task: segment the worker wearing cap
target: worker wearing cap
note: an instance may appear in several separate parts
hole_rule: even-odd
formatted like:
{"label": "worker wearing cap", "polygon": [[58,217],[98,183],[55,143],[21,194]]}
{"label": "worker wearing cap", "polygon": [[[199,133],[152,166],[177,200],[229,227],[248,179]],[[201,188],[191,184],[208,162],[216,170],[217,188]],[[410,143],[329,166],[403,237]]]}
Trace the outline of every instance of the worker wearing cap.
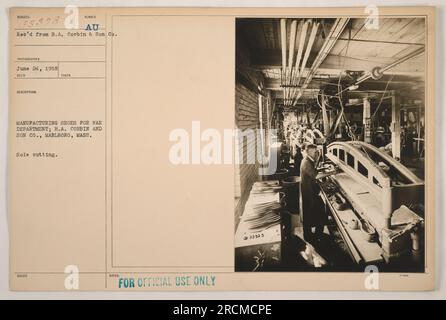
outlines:
{"label": "worker wearing cap", "polygon": [[[318,175],[316,168],[319,155],[316,145],[312,144],[307,144],[305,147],[305,156],[300,166],[301,182],[300,190],[301,194],[303,221],[303,231],[304,239],[310,242],[314,240],[318,239],[322,236],[326,217],[321,200],[319,197],[319,187],[316,181],[317,173]],[[315,233],[312,232],[312,227],[315,227]]]}

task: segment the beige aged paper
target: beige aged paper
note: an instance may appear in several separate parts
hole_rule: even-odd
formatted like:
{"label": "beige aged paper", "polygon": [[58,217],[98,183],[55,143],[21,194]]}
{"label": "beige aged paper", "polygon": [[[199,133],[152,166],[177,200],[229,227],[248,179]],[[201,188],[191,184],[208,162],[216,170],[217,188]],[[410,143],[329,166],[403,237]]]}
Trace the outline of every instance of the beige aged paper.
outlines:
{"label": "beige aged paper", "polygon": [[[256,273],[234,272],[234,165],[173,165],[169,160],[169,133],[176,128],[191,130],[192,121],[199,120],[202,128],[230,129],[234,127],[235,57],[235,18],[240,17],[314,16],[318,17],[365,16],[363,8],[204,9],[146,8],[79,8],[79,27],[67,30],[65,23],[71,11],[65,12],[65,8],[10,8],[10,63],[9,86],[10,109],[9,148],[10,290],[69,290],[71,281],[78,282],[80,290],[177,290],[186,291],[211,290],[365,290],[363,273]],[[380,14],[392,16],[426,16],[426,138],[426,266],[424,274],[380,273],[380,290],[430,290],[435,288],[435,183],[434,179],[435,143],[435,9],[426,7],[381,8]],[[80,273],[76,281],[70,274],[73,270]]]}

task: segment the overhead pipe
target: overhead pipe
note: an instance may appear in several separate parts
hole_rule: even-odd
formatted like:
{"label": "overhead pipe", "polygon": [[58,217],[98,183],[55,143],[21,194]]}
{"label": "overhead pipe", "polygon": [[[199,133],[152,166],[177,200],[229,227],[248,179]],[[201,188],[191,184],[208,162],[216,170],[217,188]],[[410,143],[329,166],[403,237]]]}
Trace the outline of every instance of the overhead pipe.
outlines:
{"label": "overhead pipe", "polygon": [[[291,23],[290,37],[290,41],[288,59],[288,78],[287,82],[290,86],[291,84],[292,74],[293,58],[295,49],[296,29],[297,25],[297,21],[293,20]],[[288,89],[287,98],[288,99],[290,99],[290,93],[291,89]]]}
{"label": "overhead pipe", "polygon": [[319,23],[314,23],[312,29],[305,53],[300,70],[298,79],[297,80],[297,85],[299,85],[301,77],[305,70],[306,64],[310,54],[315,40],[319,25]]}
{"label": "overhead pipe", "polygon": [[[302,60],[302,63],[299,72],[298,78],[296,82],[296,86],[298,86],[300,82],[302,76],[305,70],[306,65],[313,46],[316,35],[318,30],[319,24],[319,23],[314,22],[312,28],[306,48],[305,54]],[[294,90],[293,93],[293,100],[292,105],[294,105],[295,96],[296,94],[296,90]]]}
{"label": "overhead pipe", "polygon": [[321,64],[325,59],[336,43],[338,39],[341,35],[347,25],[349,21],[349,18],[337,18],[332,27],[328,35],[312,65],[304,82],[295,100],[294,104],[296,104],[298,100],[302,94],[303,90],[307,88],[317,70]]}
{"label": "overhead pipe", "polygon": [[289,67],[290,71],[289,90],[289,97],[292,97],[293,86],[295,81],[296,73],[296,69],[294,65],[296,60],[297,60],[297,55],[295,55],[295,53],[299,46],[299,40],[301,36],[303,24],[303,19],[300,23],[296,20],[294,20],[296,24],[296,36],[294,37],[295,41],[293,53],[292,63],[290,63]]}
{"label": "overhead pipe", "polygon": [[286,54],[286,19],[281,19],[280,24],[281,22],[281,38],[282,56],[282,66],[285,70],[286,66],[287,57]]}
{"label": "overhead pipe", "polygon": [[[390,64],[384,67],[379,69],[379,73],[383,74],[386,71],[410,59],[414,57],[419,55],[425,51],[425,47],[421,47],[405,56]],[[355,85],[359,84],[364,81],[372,77],[372,74],[373,73],[369,72],[356,80]]]}
{"label": "overhead pipe", "polygon": [[310,20],[308,20],[304,23],[302,20],[301,25],[302,25],[301,30],[302,30],[300,36],[298,51],[296,60],[295,67],[296,71],[299,72],[299,66],[301,61],[303,50],[304,45],[305,43],[308,26],[310,22]]}
{"label": "overhead pipe", "polygon": [[[282,59],[282,78],[283,76],[286,83],[286,63],[287,59],[286,48],[286,19],[282,19],[280,20],[281,32],[281,39]],[[284,99],[286,96],[286,86],[285,88],[284,86],[283,91]]]}
{"label": "overhead pipe", "polygon": [[294,19],[291,23],[290,38],[290,42],[288,58],[288,66],[291,70],[293,63],[293,59],[295,47],[296,31],[297,25],[297,21],[295,20]]}
{"label": "overhead pipe", "polygon": [[[377,72],[382,75],[384,72],[408,60],[416,56],[417,56],[425,51],[424,47],[416,50],[403,57],[392,63],[382,68],[377,68],[380,70],[374,72]],[[373,78],[374,74],[373,72],[369,72],[362,76],[357,79],[355,83],[347,88],[345,88],[341,91],[336,94],[336,96],[348,90],[349,90],[350,87],[359,85],[361,83],[371,78]]]}
{"label": "overhead pipe", "polygon": [[[299,42],[298,51],[295,64],[293,80],[292,84],[296,86],[296,77],[300,74],[300,70],[299,68],[302,57],[305,42],[309,24],[311,23],[311,19],[304,22],[303,19],[300,24],[300,30],[301,30]],[[292,95],[296,94],[296,90],[295,88],[291,88]]]}

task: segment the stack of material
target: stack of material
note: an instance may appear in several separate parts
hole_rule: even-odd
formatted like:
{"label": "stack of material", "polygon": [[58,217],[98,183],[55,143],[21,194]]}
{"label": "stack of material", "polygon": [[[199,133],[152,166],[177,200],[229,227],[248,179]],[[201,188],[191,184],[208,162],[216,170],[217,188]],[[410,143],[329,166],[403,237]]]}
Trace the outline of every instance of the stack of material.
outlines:
{"label": "stack of material", "polygon": [[255,182],[251,190],[251,194],[260,194],[258,193],[264,194],[268,194],[280,192],[282,189],[282,187],[279,182],[280,181],[274,180],[270,181],[263,181]]}
{"label": "stack of material", "polygon": [[241,218],[241,223],[245,224],[246,228],[251,231],[261,231],[267,229],[272,226],[279,224],[281,220],[280,209],[281,209],[280,198],[280,192],[282,188],[277,181],[266,181],[262,182],[256,182],[253,186],[250,196],[245,206],[244,214]]}
{"label": "stack of material", "polygon": [[279,223],[280,223],[280,204],[276,202],[271,202],[269,203],[253,205],[249,208],[248,212],[245,211],[245,213],[242,218],[242,221],[246,223],[248,229],[252,231],[260,231],[268,228]]}
{"label": "stack of material", "polygon": [[238,271],[273,271],[279,269],[282,261],[282,247],[283,235],[281,221],[281,203],[280,205],[282,187],[279,185],[279,181],[261,181],[255,183],[252,188],[242,216],[235,235],[235,269]]}

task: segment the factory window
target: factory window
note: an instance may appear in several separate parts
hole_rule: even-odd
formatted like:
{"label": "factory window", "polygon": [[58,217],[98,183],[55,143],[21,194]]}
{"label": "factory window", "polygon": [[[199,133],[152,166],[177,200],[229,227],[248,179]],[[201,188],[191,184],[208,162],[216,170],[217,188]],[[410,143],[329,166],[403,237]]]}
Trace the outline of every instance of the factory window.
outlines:
{"label": "factory window", "polygon": [[341,161],[345,161],[345,151],[343,149],[339,149],[339,158]]}
{"label": "factory window", "polygon": [[349,153],[347,153],[347,163],[350,167],[354,168],[354,163],[355,161],[353,155]]}
{"label": "factory window", "polygon": [[337,157],[338,155],[338,149],[334,148],[336,149],[332,149],[332,153],[335,154],[333,155]]}
{"label": "factory window", "polygon": [[358,161],[358,172],[364,176],[364,177],[368,177],[368,170],[362,163]]}

